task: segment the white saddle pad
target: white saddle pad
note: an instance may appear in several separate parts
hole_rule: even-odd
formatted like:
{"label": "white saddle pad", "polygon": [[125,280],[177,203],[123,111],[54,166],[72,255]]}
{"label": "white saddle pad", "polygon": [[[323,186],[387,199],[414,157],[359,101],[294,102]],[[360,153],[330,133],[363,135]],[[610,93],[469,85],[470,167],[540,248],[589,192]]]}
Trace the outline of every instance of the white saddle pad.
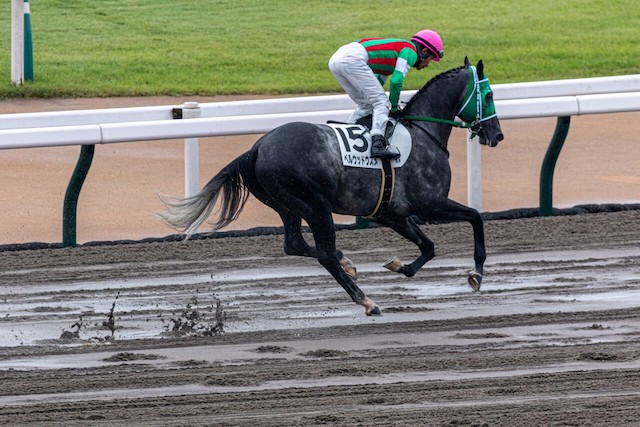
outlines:
{"label": "white saddle pad", "polygon": [[[342,161],[344,166],[353,167],[378,169],[382,169],[382,160],[370,157],[371,141],[371,136],[368,128],[357,124],[330,124],[336,134],[341,152]],[[412,145],[411,137],[406,127],[398,123],[389,144],[395,145],[400,150],[400,155],[398,158],[391,160],[391,166],[395,168],[403,166],[410,154]]]}

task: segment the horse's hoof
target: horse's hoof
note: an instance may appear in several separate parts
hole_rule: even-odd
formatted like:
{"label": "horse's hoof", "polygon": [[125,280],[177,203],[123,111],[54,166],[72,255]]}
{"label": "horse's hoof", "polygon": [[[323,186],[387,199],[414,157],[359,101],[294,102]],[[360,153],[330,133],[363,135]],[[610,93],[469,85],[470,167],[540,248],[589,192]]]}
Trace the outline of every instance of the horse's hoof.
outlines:
{"label": "horse's hoof", "polygon": [[357,280],[357,269],[354,267],[350,268],[344,268],[345,273],[348,275],[355,281]]}
{"label": "horse's hoof", "polygon": [[348,258],[344,256],[343,256],[341,260],[340,259],[340,264],[345,273],[351,277],[354,281],[357,280],[357,269],[354,263]]}
{"label": "horse's hoof", "polygon": [[391,271],[396,272],[398,272],[402,266],[402,264],[400,260],[396,257],[394,257],[385,262],[383,266]]}
{"label": "horse's hoof", "polygon": [[379,308],[369,297],[365,297],[360,304],[362,304],[365,308],[365,314],[368,316],[377,316],[381,315],[381,312]]}
{"label": "horse's hoof", "polygon": [[371,308],[367,308],[365,311],[366,315],[369,316],[380,316],[382,315],[381,311],[378,306],[374,306]]}
{"label": "horse's hoof", "polygon": [[482,279],[482,275],[475,271],[475,270],[470,272],[469,273],[468,278],[468,282],[471,287],[474,291],[479,291],[481,286]]}

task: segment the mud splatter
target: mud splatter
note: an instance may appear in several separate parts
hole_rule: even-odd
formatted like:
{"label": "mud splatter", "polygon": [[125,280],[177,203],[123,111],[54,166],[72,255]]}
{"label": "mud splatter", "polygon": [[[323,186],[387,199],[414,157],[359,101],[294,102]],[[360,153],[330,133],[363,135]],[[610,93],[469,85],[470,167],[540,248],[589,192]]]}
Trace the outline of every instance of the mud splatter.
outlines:
{"label": "mud splatter", "polygon": [[102,323],[103,326],[108,328],[111,332],[111,338],[113,339],[115,332],[116,329],[115,324],[115,318],[114,313],[117,300],[120,295],[120,292],[118,292],[114,300],[111,308],[109,312],[108,319]]}
{"label": "mud splatter", "polygon": [[80,315],[79,320],[70,326],[69,330],[63,330],[62,334],[60,335],[59,339],[63,341],[69,341],[80,340],[80,331],[87,326],[85,324],[83,321],[83,317],[84,316]]}
{"label": "mud splatter", "polygon": [[211,305],[202,307],[198,296],[194,296],[187,304],[178,317],[170,318],[165,326],[167,334],[182,336],[212,336],[224,333],[224,324],[226,315],[222,307],[221,301],[213,293]]}

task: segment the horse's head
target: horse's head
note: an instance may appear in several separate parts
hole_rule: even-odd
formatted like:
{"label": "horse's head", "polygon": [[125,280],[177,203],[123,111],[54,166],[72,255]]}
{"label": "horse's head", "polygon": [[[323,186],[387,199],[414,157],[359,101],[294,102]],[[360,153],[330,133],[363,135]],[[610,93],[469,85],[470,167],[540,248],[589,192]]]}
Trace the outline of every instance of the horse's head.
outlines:
{"label": "horse's head", "polygon": [[469,81],[462,105],[457,114],[470,128],[473,136],[478,135],[480,144],[487,145],[494,147],[504,139],[500,124],[495,111],[495,105],[492,91],[489,84],[489,80],[484,73],[484,66],[481,59],[475,67],[470,64],[467,57],[465,57],[465,66],[469,71]]}
{"label": "horse's head", "polygon": [[[479,142],[484,145],[495,146],[504,138],[495,110],[495,106],[488,78],[484,74],[484,66],[482,60],[475,66],[471,66],[466,56],[464,65],[437,75],[428,82],[413,96],[404,109],[404,119],[413,122],[432,122],[471,129],[474,136],[479,136]],[[439,135],[442,144],[446,145],[449,133]],[[460,118],[462,122],[454,120],[456,116]],[[421,126],[427,125],[415,125],[426,132]],[[450,132],[451,126],[446,132]]]}

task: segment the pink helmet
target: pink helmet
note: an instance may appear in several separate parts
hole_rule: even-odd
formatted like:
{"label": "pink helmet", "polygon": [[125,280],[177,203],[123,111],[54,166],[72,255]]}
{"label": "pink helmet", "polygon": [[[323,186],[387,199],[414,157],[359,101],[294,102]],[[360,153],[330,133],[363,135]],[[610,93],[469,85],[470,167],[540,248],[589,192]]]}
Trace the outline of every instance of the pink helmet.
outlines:
{"label": "pink helmet", "polygon": [[443,43],[441,38],[437,32],[430,30],[425,29],[418,32],[411,38],[411,42],[417,43],[426,48],[432,53],[434,62],[439,62],[444,55],[443,47]]}

